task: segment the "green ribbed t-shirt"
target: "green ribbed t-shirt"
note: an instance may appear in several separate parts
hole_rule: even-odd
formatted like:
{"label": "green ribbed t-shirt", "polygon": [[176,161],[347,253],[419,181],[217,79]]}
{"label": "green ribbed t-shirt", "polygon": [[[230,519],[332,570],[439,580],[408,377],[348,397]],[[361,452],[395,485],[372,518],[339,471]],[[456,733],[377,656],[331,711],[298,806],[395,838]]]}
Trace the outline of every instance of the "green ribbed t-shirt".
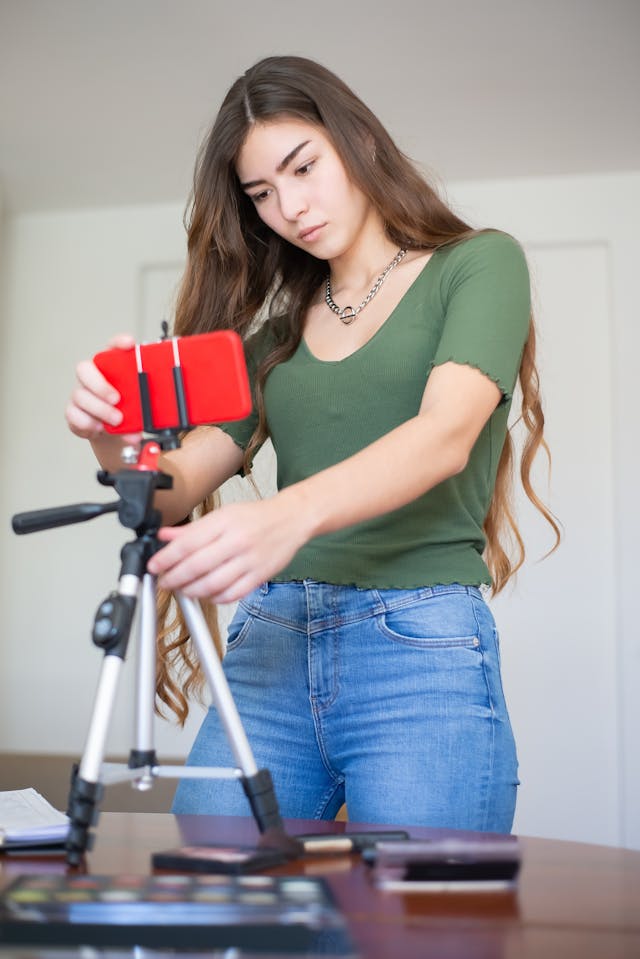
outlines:
{"label": "green ribbed t-shirt", "polygon": [[[498,384],[504,397],[480,434],[463,472],[446,480],[402,508],[309,541],[277,577],[277,581],[309,579],[372,588],[408,588],[456,582],[472,586],[491,582],[483,556],[485,541],[482,527],[491,499],[499,459],[505,438],[510,404],[529,324],[531,283],[521,247],[505,233],[487,232],[435,252],[378,332],[360,349],[340,361],[318,361],[302,340],[294,356],[271,371],[265,386],[265,405],[270,435],[276,452],[278,489],[284,488],[349,457],[418,413],[429,372],[447,360],[476,367]],[[270,345],[270,331],[266,325],[246,343],[250,377]],[[244,420],[222,426],[244,449],[256,425],[255,412]]]}

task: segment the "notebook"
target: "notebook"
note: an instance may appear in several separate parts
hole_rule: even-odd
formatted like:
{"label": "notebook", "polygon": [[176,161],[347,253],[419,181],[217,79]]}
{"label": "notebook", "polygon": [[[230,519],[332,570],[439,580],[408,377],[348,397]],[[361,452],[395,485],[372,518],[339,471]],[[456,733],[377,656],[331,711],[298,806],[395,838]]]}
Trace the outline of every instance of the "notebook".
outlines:
{"label": "notebook", "polygon": [[65,814],[57,810],[41,795],[33,787],[19,790],[0,791],[0,852],[4,851],[9,852],[26,848],[57,845],[63,847],[68,833],[69,821]]}

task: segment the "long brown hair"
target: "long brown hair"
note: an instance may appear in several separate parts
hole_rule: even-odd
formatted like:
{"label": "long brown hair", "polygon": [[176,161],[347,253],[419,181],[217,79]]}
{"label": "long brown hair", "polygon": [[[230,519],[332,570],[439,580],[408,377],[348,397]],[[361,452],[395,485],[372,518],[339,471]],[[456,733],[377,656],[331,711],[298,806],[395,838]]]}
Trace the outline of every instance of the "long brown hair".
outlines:
{"label": "long brown hair", "polygon": [[[463,240],[478,233],[458,217],[446,204],[395,144],[377,118],[342,80],[316,62],[301,57],[281,56],[260,60],[232,85],[198,154],[192,194],[185,221],[188,237],[187,263],[177,300],[175,331],[178,336],[229,328],[246,337],[261,309],[274,325],[274,347],[258,369],[256,403],[260,421],[246,452],[246,468],[267,434],[262,388],[270,371],[294,353],[301,339],[304,318],[326,274],[326,264],[280,238],[263,223],[239,183],[235,163],[252,125],[286,116],[321,126],[332,142],[350,178],[380,214],[388,237],[400,246],[415,250],[434,250]],[[485,524],[487,561],[497,593],[524,561],[524,548],[511,505],[513,443],[508,435],[500,461],[494,493]],[[531,462],[540,447],[547,449],[543,436],[544,424],[535,359],[535,330],[532,317],[519,375],[522,400],[521,418],[528,430],[520,472],[525,492],[553,528],[557,544],[560,533],[554,518],[534,492],[530,479]],[[176,638],[170,627],[160,634],[159,698],[184,721],[186,710],[174,688],[162,696],[168,673],[163,667],[169,653],[185,670],[191,686],[198,667],[190,659],[184,628]],[[511,559],[505,540],[516,542],[516,556]]]}

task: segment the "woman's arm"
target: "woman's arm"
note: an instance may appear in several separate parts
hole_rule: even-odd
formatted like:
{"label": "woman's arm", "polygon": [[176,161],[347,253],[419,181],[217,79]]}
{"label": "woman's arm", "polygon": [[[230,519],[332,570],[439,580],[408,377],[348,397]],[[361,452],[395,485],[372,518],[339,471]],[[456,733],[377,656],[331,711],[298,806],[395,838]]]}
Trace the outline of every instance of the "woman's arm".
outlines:
{"label": "woman's arm", "polygon": [[501,399],[499,387],[485,375],[473,367],[450,362],[433,369],[417,415],[348,459],[292,487],[312,526],[312,536],[324,534],[383,514],[404,506],[444,480],[462,471],[480,432]]}
{"label": "woman's arm", "polygon": [[243,451],[227,433],[215,426],[201,426],[188,433],[178,450],[165,453],[160,456],[158,464],[160,469],[174,478],[172,491],[158,491],[154,503],[162,513],[163,523],[170,526],[181,521],[210,494],[241,469],[244,457]]}
{"label": "woman's arm", "polygon": [[473,367],[448,362],[431,371],[418,414],[351,457],[284,490],[268,500],[244,504],[230,504],[187,527],[161,531],[160,537],[169,543],[149,562],[149,569],[161,576],[161,586],[182,590],[189,596],[207,596],[220,603],[236,600],[281,570],[302,546],[312,538],[381,515],[405,505],[449,477],[463,470],[480,432],[500,400],[501,392],[493,381]]}

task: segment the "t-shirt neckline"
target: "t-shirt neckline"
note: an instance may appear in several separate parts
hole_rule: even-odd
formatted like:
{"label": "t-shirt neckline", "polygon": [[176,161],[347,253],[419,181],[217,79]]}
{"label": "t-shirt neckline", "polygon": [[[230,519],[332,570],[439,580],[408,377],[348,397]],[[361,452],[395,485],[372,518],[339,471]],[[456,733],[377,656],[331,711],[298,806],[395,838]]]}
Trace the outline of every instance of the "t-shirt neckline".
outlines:
{"label": "t-shirt neckline", "polygon": [[381,325],[372,335],[367,341],[351,353],[346,356],[336,360],[325,360],[321,359],[314,354],[308,345],[304,336],[301,337],[300,346],[304,351],[309,359],[316,363],[324,365],[337,365],[345,363],[362,352],[382,334],[383,330],[387,327],[394,316],[422,279],[433,260],[439,248],[436,248],[417,275],[402,295],[387,317]]}

